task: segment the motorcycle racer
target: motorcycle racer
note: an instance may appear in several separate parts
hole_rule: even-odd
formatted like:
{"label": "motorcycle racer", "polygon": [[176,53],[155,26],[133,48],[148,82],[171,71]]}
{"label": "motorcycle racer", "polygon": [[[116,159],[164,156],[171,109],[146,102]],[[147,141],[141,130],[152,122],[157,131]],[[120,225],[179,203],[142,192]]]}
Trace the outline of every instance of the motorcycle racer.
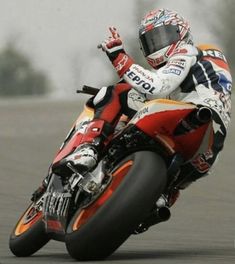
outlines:
{"label": "motorcycle racer", "polygon": [[[209,107],[212,111],[214,134],[214,141],[208,153],[201,153],[193,160],[183,168],[181,173],[187,174],[187,179],[179,183],[179,189],[184,189],[192,182],[206,175],[214,163],[219,152],[223,149],[224,141],[226,137],[231,115],[231,96],[232,80],[226,58],[219,48],[209,45],[194,46],[188,22],[176,12],[165,9],[158,9],[150,12],[142,19],[139,31],[140,48],[152,69],[148,70],[137,64],[124,50],[123,42],[116,28],[110,27],[110,37],[102,42],[99,46],[107,55],[120,78],[120,82],[115,85],[101,88],[97,95],[90,99],[88,104],[94,108],[94,118],[88,126],[82,140],[81,145],[61,162],[52,166],[52,171],[62,176],[68,173],[67,163],[71,163],[80,171],[93,170],[96,166],[103,148],[107,143],[123,113],[130,118],[149,100],[162,98],[191,103],[196,105]],[[177,192],[169,198],[169,204],[172,205],[178,194]]]}

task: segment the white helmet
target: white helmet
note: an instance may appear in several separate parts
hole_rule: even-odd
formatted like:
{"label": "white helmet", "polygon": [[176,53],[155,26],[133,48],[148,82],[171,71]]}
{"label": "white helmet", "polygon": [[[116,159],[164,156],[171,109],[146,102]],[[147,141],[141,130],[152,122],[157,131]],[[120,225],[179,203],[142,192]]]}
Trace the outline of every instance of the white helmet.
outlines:
{"label": "white helmet", "polygon": [[183,43],[193,44],[192,38],[189,25],[187,21],[181,16],[176,13],[176,12],[165,9],[158,9],[150,12],[142,19],[141,24],[139,31],[139,38],[142,51],[148,62],[153,68],[157,68],[167,62],[168,58],[173,54],[174,50],[178,47]]}

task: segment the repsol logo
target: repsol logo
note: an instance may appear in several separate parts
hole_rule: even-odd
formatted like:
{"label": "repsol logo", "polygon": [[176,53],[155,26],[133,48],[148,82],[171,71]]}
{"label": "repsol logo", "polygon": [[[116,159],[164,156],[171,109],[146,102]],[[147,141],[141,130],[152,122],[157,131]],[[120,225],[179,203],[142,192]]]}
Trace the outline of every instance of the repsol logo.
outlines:
{"label": "repsol logo", "polygon": [[218,59],[220,59],[226,62],[227,62],[227,61],[224,55],[221,51],[215,50],[203,50],[203,55],[206,56],[212,57]]}
{"label": "repsol logo", "polygon": [[136,85],[140,86],[149,93],[153,94],[155,89],[156,89],[155,87],[151,85],[152,84],[147,81],[140,78],[142,77],[139,76],[133,71],[129,69],[128,69],[125,74],[127,75],[127,77],[131,79]]}

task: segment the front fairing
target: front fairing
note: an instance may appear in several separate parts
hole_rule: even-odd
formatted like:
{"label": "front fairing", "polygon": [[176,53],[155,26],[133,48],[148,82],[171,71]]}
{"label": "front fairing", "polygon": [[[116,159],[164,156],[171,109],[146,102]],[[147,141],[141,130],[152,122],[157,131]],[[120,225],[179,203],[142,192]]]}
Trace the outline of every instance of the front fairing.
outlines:
{"label": "front fairing", "polygon": [[83,110],[75,122],[72,127],[61,146],[53,162],[53,164],[59,161],[65,157],[78,147],[89,123],[93,118],[94,114],[94,110],[86,105],[85,105]]}

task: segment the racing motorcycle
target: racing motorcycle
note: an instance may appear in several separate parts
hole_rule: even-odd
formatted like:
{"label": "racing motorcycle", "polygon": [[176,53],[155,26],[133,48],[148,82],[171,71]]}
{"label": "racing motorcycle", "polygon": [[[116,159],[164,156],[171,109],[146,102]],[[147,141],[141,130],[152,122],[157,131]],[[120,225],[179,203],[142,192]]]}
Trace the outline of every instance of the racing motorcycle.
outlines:
{"label": "racing motorcycle", "polygon": [[[170,219],[170,211],[166,196],[178,189],[185,176],[180,173],[183,166],[188,163],[197,160],[201,153],[205,153],[210,147],[213,135],[211,112],[209,108],[197,106],[187,103],[163,99],[156,99],[148,102],[129,120],[116,131],[109,143],[105,148],[99,163],[93,171],[88,171],[81,174],[75,167],[68,163],[72,175],[67,178],[63,178],[51,172],[49,183],[46,190],[42,196],[30,204],[17,223],[10,236],[10,249],[14,255],[21,257],[31,255],[40,249],[51,239],[64,242],[71,257],[80,261],[105,259],[113,253],[130,235],[144,232],[151,226]],[[77,148],[88,124],[93,119],[93,108],[86,104],[83,111],[75,122],[58,152],[52,164],[63,159]],[[98,89],[85,86],[79,92],[95,95]],[[193,163],[203,166],[200,162]]]}

